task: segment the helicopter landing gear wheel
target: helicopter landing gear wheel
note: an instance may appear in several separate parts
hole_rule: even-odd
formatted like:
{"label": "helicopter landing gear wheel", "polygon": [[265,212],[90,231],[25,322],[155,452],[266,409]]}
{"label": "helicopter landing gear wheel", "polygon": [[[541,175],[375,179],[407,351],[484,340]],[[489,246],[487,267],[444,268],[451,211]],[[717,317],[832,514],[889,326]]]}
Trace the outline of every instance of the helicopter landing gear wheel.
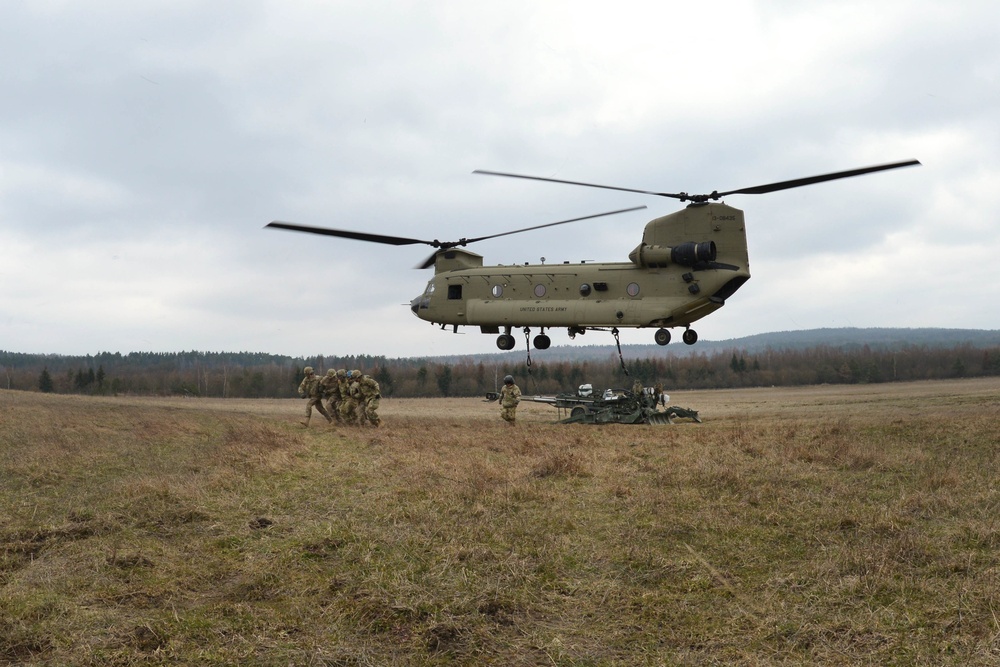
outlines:
{"label": "helicopter landing gear wheel", "polygon": [[551,344],[551,340],[549,336],[544,334],[540,334],[535,336],[533,340],[533,345],[536,349],[543,350],[548,349]]}
{"label": "helicopter landing gear wheel", "polygon": [[509,334],[502,334],[496,339],[496,344],[499,349],[504,351],[513,349],[515,346],[515,340],[513,336]]}
{"label": "helicopter landing gear wheel", "polygon": [[683,333],[682,338],[683,342],[688,345],[693,345],[697,342],[698,338],[698,334],[694,330],[688,329]]}
{"label": "helicopter landing gear wheel", "polygon": [[664,328],[660,328],[655,332],[654,337],[655,342],[659,345],[667,345],[671,339],[671,335],[670,331]]}

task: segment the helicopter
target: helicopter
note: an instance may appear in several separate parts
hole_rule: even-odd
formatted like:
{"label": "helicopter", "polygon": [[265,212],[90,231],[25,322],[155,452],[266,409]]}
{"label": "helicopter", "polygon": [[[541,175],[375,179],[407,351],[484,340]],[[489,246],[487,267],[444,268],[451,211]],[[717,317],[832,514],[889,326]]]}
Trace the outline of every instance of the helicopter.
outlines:
{"label": "helicopter", "polygon": [[421,294],[410,301],[411,312],[419,318],[457,333],[460,326],[478,326],[482,334],[495,334],[499,350],[512,350],[516,344],[512,331],[522,329],[527,341],[534,327],[539,331],[530,344],[542,351],[552,344],[546,329],[565,328],[572,339],[589,331],[611,331],[620,347],[618,327],[655,328],[653,340],[661,346],[671,342],[671,329],[684,327],[681,338],[686,345],[696,344],[699,335],[690,325],[721,308],[750,278],[748,251],[743,211],[718,201],[730,195],[762,194],[920,164],[919,160],[909,160],[707,194],[669,193],[477,169],[478,174],[607,189],[675,199],[688,205],[683,209],[652,220],[645,225],[641,241],[623,262],[544,263],[485,266],[483,256],[463,248],[470,244],[508,235],[644,209],[639,206],[478,237],[446,242],[302,225],[274,220],[265,227],[399,246],[423,243],[436,249],[417,269],[434,268],[434,274]]}

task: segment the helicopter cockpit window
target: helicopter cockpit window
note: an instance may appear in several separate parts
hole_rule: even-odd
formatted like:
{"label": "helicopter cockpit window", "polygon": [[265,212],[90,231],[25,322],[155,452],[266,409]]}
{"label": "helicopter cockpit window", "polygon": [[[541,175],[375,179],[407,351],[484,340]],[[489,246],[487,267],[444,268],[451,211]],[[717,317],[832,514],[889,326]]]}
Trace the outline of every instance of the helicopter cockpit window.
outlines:
{"label": "helicopter cockpit window", "polygon": [[542,284],[536,284],[534,288],[534,293],[536,297],[541,297],[545,296],[546,292],[546,287]]}
{"label": "helicopter cockpit window", "polygon": [[498,284],[493,286],[491,292],[494,298],[500,298],[503,294],[503,286]]}
{"label": "helicopter cockpit window", "polygon": [[424,293],[427,297],[433,294],[435,290],[435,285],[434,281],[429,281]]}
{"label": "helicopter cockpit window", "polygon": [[640,288],[638,284],[633,282],[628,284],[626,290],[629,296],[634,297],[639,294]]}
{"label": "helicopter cockpit window", "polygon": [[449,284],[448,287],[448,300],[457,300],[462,298],[462,284]]}
{"label": "helicopter cockpit window", "polygon": [[591,285],[585,283],[580,286],[579,291],[581,295],[585,297],[591,294]]}

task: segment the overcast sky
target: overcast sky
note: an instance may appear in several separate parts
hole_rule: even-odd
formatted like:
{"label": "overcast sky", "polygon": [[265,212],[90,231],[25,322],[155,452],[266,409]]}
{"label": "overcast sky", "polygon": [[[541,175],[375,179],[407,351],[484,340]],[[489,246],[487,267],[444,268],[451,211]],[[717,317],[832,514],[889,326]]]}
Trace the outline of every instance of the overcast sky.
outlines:
{"label": "overcast sky", "polygon": [[[1000,5],[994,1],[666,2],[487,2],[108,1],[35,0],[0,4],[0,350],[70,354],[145,351],[257,351],[280,354],[423,356],[496,351],[495,338],[469,326],[456,335],[414,318],[407,306],[433,273],[413,269],[431,248],[389,246],[263,229],[272,220],[440,240],[478,236],[644,204],[647,210],[486,241],[471,247],[489,264],[572,260],[626,261],[648,220],[679,209],[676,201],[628,193],[475,175],[473,169],[515,172],[649,190],[711,192],[914,158],[924,165],[769,194],[731,196],[726,203],[745,210],[753,277],[722,309],[695,325],[702,339],[720,340],[757,333],[825,327],[915,327],[1000,328]],[[651,343],[653,330],[627,330],[622,343]],[[590,333],[585,343],[614,344],[609,334]],[[559,329],[552,344],[570,343]]]}

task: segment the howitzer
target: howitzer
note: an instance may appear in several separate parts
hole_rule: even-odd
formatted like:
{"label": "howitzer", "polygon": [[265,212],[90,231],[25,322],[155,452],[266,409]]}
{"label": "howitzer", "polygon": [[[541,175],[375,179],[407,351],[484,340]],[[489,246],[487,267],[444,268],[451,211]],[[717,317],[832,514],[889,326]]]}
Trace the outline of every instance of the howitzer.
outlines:
{"label": "howitzer", "polygon": [[595,396],[581,387],[581,391],[563,393],[552,396],[526,396],[523,400],[549,404],[559,409],[561,418],[563,409],[569,412],[569,416],[558,421],[563,424],[582,423],[668,424],[673,423],[673,416],[690,418],[699,423],[701,422],[697,411],[671,406],[660,412],[658,405],[665,404],[669,397],[663,394],[647,391],[638,394],[622,389],[608,389],[602,394]]}

